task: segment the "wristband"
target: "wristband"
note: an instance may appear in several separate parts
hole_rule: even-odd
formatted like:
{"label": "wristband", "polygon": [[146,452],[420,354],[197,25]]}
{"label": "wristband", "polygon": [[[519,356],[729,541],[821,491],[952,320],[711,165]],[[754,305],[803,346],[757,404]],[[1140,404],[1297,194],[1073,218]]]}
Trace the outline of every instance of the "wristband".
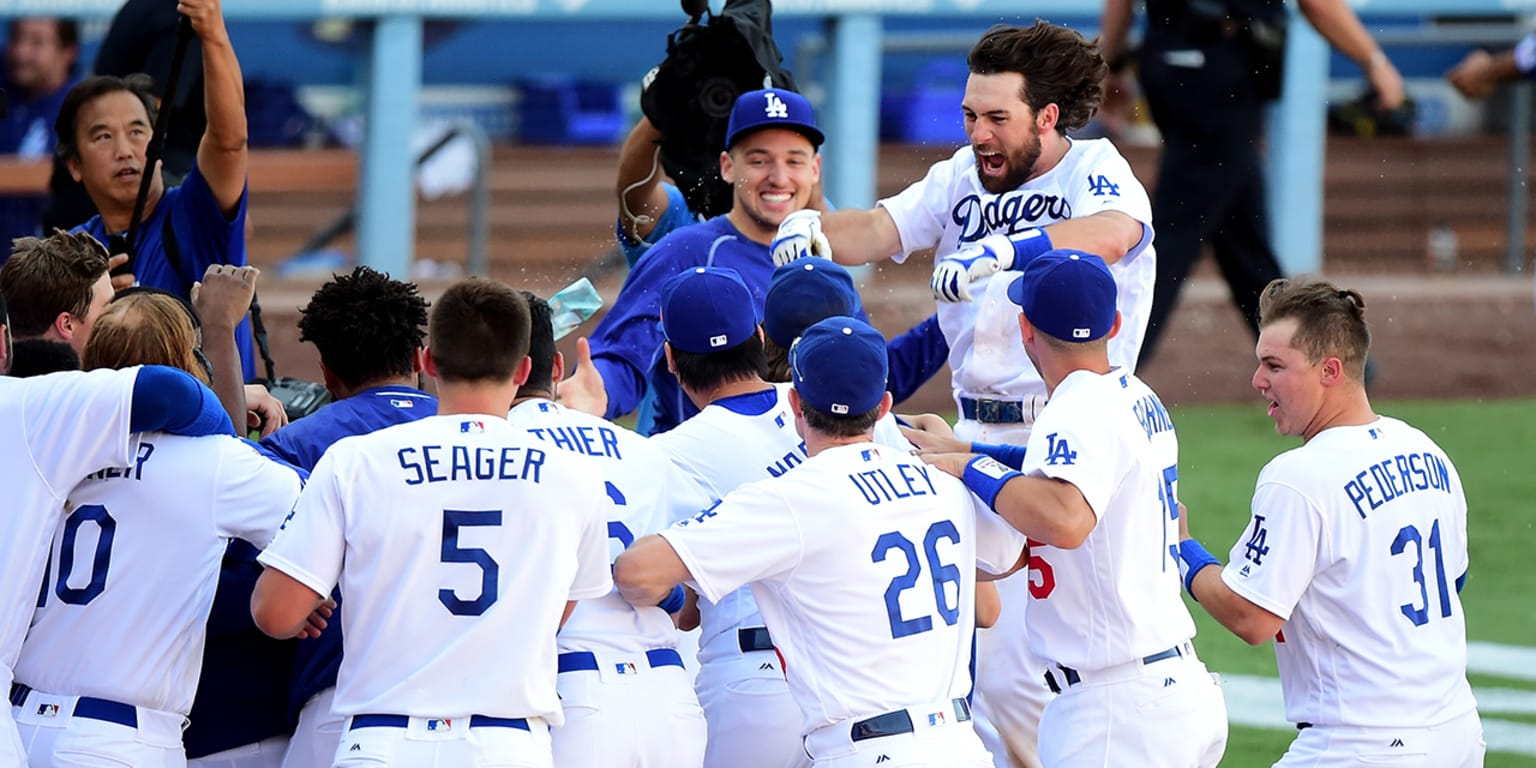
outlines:
{"label": "wristband", "polygon": [[1013,263],[1006,268],[1015,271],[1023,271],[1031,261],[1054,248],[1051,239],[1044,228],[1029,228],[1020,233],[1008,236],[1013,248]]}
{"label": "wristband", "polygon": [[665,612],[669,614],[675,613],[683,607],[686,601],[686,593],[684,589],[681,585],[676,585],[672,590],[657,606]]}
{"label": "wristband", "polygon": [[1198,599],[1194,594],[1192,588],[1193,579],[1203,569],[1208,566],[1219,566],[1220,562],[1207,551],[1203,547],[1197,540],[1191,538],[1181,541],[1179,545],[1179,564],[1181,576],[1186,590],[1197,603]]}
{"label": "wristband", "polygon": [[1016,470],[1021,469],[1026,453],[1026,446],[1003,444],[992,444],[977,442],[971,442],[971,452],[991,457],[1003,465]]}
{"label": "wristband", "polygon": [[962,480],[969,490],[983,500],[989,508],[995,509],[995,500],[1005,484],[1013,478],[1023,476],[1020,472],[1010,469],[989,456],[976,456],[966,466]]}

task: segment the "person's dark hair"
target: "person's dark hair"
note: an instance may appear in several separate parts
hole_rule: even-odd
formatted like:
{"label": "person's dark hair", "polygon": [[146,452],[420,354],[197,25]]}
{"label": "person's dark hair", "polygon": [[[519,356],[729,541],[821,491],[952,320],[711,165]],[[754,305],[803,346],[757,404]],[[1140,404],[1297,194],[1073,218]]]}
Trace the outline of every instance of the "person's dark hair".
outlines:
{"label": "person's dark hair", "polygon": [[881,415],[879,406],[863,414],[841,415],[828,413],[812,406],[801,399],[801,412],[807,427],[819,433],[833,437],[855,437],[870,433]]}
{"label": "person's dark hair", "polygon": [[1365,299],[1355,290],[1341,289],[1326,281],[1302,279],[1295,280],[1282,278],[1270,282],[1260,296],[1260,329],[1283,320],[1295,318],[1297,326],[1291,339],[1291,346],[1305,354],[1309,363],[1315,364],[1328,356],[1338,357],[1343,364],[1345,375],[1363,384],[1371,337],[1365,318]]}
{"label": "person's dark hair", "polygon": [[1091,120],[1104,97],[1103,81],[1109,71],[1097,42],[1087,40],[1074,30],[1039,20],[1030,28],[999,24],[988,30],[970,51],[967,61],[971,72],[980,76],[1012,72],[1021,74],[1025,80],[1021,98],[1037,113],[1051,103],[1057,104],[1060,111],[1056,129],[1063,133],[1080,128]]}
{"label": "person's dark hair", "polygon": [[529,355],[531,362],[531,371],[528,379],[521,389],[532,391],[553,392],[553,363],[557,351],[553,331],[552,310],[547,301],[528,291],[522,291],[522,296],[528,303],[531,321]]}
{"label": "person's dark hair", "polygon": [[[77,20],[57,17],[54,20],[60,44],[63,48],[79,47],[79,24]],[[13,39],[17,37],[18,24],[30,18],[25,16],[11,17],[8,26],[8,39]]]}
{"label": "person's dark hair", "polygon": [[767,373],[763,378],[770,382],[789,382],[793,378],[788,357],[789,353],[787,349],[781,346],[765,333],[763,346]]}
{"label": "person's dark hair", "polygon": [[145,107],[150,125],[154,125],[157,113],[156,101],[153,91],[153,79],[148,75],[140,73],[122,77],[103,75],[90,77],[75,85],[66,95],[54,125],[54,130],[57,142],[55,152],[59,158],[67,160],[79,160],[79,151],[76,121],[80,110],[84,105],[98,97],[117,92],[129,92],[136,96]]}
{"label": "person's dark hair", "polygon": [[11,350],[11,368],[9,375],[16,378],[24,378],[43,375],[63,371],[81,370],[81,359],[70,344],[41,338],[16,341]]}
{"label": "person's dark hair", "polygon": [[391,378],[411,376],[415,371],[415,355],[424,343],[429,303],[421,297],[415,284],[396,280],[367,266],[358,266],[348,275],[336,275],[315,292],[306,306],[300,309],[299,327],[300,341],[314,343],[326,368],[347,388],[357,388]]}
{"label": "person's dark hair", "polygon": [[767,370],[762,340],[758,334],[754,333],[742,342],[730,348],[708,353],[691,353],[672,347],[673,361],[679,382],[693,391],[708,391],[730,383],[748,380],[754,377],[766,378]]}
{"label": "person's dark hair", "polygon": [[59,229],[46,238],[26,237],[14,239],[10,257],[0,269],[0,292],[9,297],[11,333],[24,338],[39,336],[45,333],[60,314],[65,312],[82,319],[89,313],[95,285],[108,271],[108,257],[105,247],[88,233],[72,234]]}
{"label": "person's dark hair", "polygon": [[429,331],[429,348],[440,380],[463,382],[498,382],[511,379],[529,349],[531,320],[528,304],[519,292],[504,284],[487,278],[471,277],[450,287],[432,307]]}

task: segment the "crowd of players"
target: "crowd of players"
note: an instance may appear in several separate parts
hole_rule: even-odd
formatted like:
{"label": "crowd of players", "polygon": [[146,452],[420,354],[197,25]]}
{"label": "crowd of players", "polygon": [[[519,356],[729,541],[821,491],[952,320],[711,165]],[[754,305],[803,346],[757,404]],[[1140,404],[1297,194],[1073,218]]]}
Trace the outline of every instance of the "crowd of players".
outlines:
{"label": "crowd of players", "polygon": [[[639,190],[644,229],[620,219],[620,242],[644,253],[575,366],[556,351],[549,303],[496,281],[472,277],[428,303],[411,284],[362,268],[328,281],[301,311],[300,338],[315,345],[333,403],[290,424],[262,389],[241,387],[243,323],[259,273],[204,253],[243,226],[244,194],[224,182],[245,160],[229,137],[228,98],[211,98],[206,163],[222,170],[163,192],[163,230],[204,271],[188,302],[170,291],[114,289],[109,255],[92,230],[19,240],[0,274],[0,362],[33,378],[0,377],[0,419],[8,431],[0,482],[14,497],[0,544],[0,653],[12,706],[0,732],[0,766],[948,766],[1217,765],[1228,730],[1221,689],[1199,658],[1183,589],[1226,628],[1253,644],[1275,641],[1289,717],[1301,730],[1279,766],[1480,766],[1482,734],[1465,668],[1466,503],[1454,466],[1425,434],[1372,410],[1362,383],[1370,339],[1360,295],[1322,282],[1276,280],[1262,294],[1255,385],[1281,433],[1304,439],[1260,473],[1251,519],[1224,567],[1191,536],[1178,492],[1178,439],[1167,409],[1133,373],[1149,309],[1156,257],[1148,196],[1110,140],[1069,138],[1098,108],[1106,67],[1097,46],[1070,29],[1042,23],[990,29],[971,50],[963,110],[970,141],[909,188],[868,210],[819,210],[820,130],[805,98],[781,88],[743,93],[732,110],[719,170],[734,192],[728,214],[689,224],[678,192],[659,182]],[[88,186],[136,187],[149,104],[121,87],[80,96],[73,138],[114,146],[70,151]],[[867,324],[848,265],[895,259],[933,248],[936,316],[889,342]],[[896,418],[892,403],[949,362],[960,419]],[[238,72],[214,2],[187,0],[203,40],[212,90]],[[609,420],[643,406],[646,437]],[[235,424],[260,430],[259,441],[237,439]]]}

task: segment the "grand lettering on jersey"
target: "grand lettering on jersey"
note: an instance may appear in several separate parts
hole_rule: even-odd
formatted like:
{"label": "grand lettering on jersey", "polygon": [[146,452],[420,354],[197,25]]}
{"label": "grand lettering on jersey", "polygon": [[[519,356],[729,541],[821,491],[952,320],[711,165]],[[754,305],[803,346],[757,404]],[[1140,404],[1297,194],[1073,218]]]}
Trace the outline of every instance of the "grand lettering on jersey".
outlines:
{"label": "grand lettering on jersey", "polygon": [[1010,193],[984,200],[981,195],[971,194],[961,198],[952,209],[952,221],[960,228],[958,243],[973,242],[991,234],[1014,234],[1038,225],[1043,221],[1047,223],[1072,218],[1071,203],[1064,197],[1036,192],[1026,195],[1022,193]]}
{"label": "grand lettering on jersey", "polygon": [[475,480],[530,480],[535,483],[540,482],[540,471],[546,459],[546,453],[535,448],[450,445],[426,445],[419,448],[413,447],[402,448],[397,454],[401,468],[408,472],[405,481],[407,485]]}
{"label": "grand lettering on jersey", "polygon": [[106,468],[87,476],[87,479],[98,479],[120,478],[138,480],[142,479],[144,465],[153,453],[154,445],[147,442],[141,442],[133,466],[125,468]]}
{"label": "grand lettering on jersey", "polygon": [[557,448],[596,457],[608,457],[622,460],[617,437],[613,429],[606,427],[580,426],[553,426],[551,427],[530,427],[528,432],[543,441],[552,443]]}
{"label": "grand lettering on jersey", "polygon": [[1446,460],[1434,454],[1426,453],[1400,454],[1373,464],[1360,471],[1344,486],[1344,491],[1363,520],[1367,515],[1367,506],[1371,512],[1391,501],[1417,491],[1437,490],[1448,494],[1452,493]]}
{"label": "grand lettering on jersey", "polygon": [[786,453],[772,465],[765,468],[770,477],[779,477],[804,461],[808,456],[807,444],[802,440],[794,450]]}
{"label": "grand lettering on jersey", "polygon": [[925,465],[903,463],[896,466],[901,483],[895,482],[885,468],[877,468],[847,475],[853,483],[859,489],[868,503],[874,505],[918,495],[929,495],[936,492]]}

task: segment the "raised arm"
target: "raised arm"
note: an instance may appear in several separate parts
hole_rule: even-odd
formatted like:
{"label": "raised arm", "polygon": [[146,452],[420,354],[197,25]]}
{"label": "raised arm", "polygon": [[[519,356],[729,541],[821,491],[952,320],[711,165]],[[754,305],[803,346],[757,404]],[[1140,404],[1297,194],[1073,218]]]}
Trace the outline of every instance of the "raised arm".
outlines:
{"label": "raised arm", "polygon": [[245,189],[248,160],[248,134],[242,74],[222,16],[220,0],[180,0],[177,10],[187,17],[201,42],[204,74],[204,95],[207,125],[198,150],[197,165],[226,216],[233,216]]}
{"label": "raised arm", "polygon": [[1352,8],[1343,0],[1300,0],[1299,5],[1301,11],[1308,21],[1333,47],[1356,63],[1361,69],[1377,93],[1379,106],[1389,109],[1398,108],[1405,99],[1402,77],[1365,28]]}
{"label": "raised arm", "polygon": [[615,191],[619,204],[619,222],[625,235],[633,242],[644,242],[652,233],[668,207],[668,197],[663,184],[664,175],[660,167],[659,146],[663,134],[647,118],[642,117],[631,131],[620,149]]}

